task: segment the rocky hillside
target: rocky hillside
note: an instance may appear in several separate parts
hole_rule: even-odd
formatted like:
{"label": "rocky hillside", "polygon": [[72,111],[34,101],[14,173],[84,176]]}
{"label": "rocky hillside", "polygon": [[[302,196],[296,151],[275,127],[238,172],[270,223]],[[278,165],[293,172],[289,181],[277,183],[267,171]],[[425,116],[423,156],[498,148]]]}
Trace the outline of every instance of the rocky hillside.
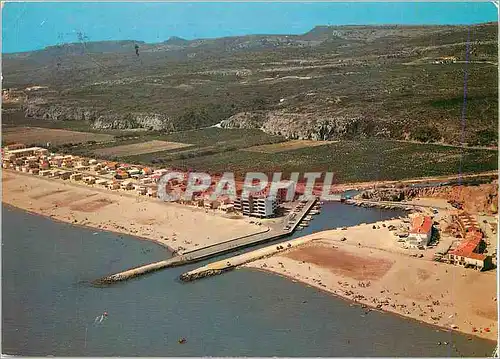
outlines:
{"label": "rocky hillside", "polygon": [[483,184],[476,186],[456,186],[434,187],[419,188],[407,187],[400,189],[380,189],[364,191],[357,198],[381,201],[397,201],[410,200],[414,198],[442,198],[454,202],[461,203],[464,209],[470,213],[479,213],[496,214],[498,210],[497,206],[498,202],[498,181],[493,181],[493,183]]}
{"label": "rocky hillside", "polygon": [[[467,46],[468,27],[461,26],[319,26],[302,35],[253,35],[212,39],[188,40],[176,37],[154,44],[128,40],[124,41],[78,42],[49,47],[43,50],[16,54],[3,54],[3,88],[16,88],[25,92],[22,109],[29,118],[62,121],[68,120],[86,122],[95,128],[138,128],[168,132],[207,127],[220,123],[223,128],[258,128],[269,134],[280,134],[289,138],[312,139],[350,139],[370,137],[385,137],[430,142],[458,143],[461,139],[464,78],[467,69],[466,143],[473,145],[488,145],[496,143],[498,110],[497,69],[497,24],[472,25],[473,41]],[[28,90],[35,85],[48,87]],[[139,56],[134,52],[138,45]],[[465,66],[466,56],[470,62]]]}

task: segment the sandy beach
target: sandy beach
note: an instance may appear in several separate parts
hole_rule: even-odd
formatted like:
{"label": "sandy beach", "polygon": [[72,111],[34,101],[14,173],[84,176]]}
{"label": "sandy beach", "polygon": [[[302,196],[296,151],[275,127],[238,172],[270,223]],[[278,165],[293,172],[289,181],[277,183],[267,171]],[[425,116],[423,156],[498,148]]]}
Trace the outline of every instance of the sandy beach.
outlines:
{"label": "sandy beach", "polygon": [[[355,302],[366,308],[365,315],[369,315],[373,308],[391,312],[441,327],[448,330],[453,327],[458,331],[496,341],[498,331],[497,322],[496,271],[479,272],[474,270],[432,261],[430,253],[426,253],[424,258],[413,257],[395,244],[394,238],[386,239],[391,235],[384,226],[374,230],[371,225],[360,225],[343,230],[339,229],[316,233],[300,239],[310,238],[311,242],[296,248],[292,248],[272,256],[249,263],[244,266],[282,275]],[[386,226],[396,221],[385,221]],[[348,240],[342,241],[343,236]]]}
{"label": "sandy beach", "polygon": [[163,203],[156,199],[123,192],[89,187],[58,179],[50,179],[4,170],[2,174],[3,202],[12,206],[64,222],[128,234],[155,241],[173,250],[187,250],[262,231],[263,227],[248,223],[247,219],[239,218],[227,218],[199,209],[173,203]]}
{"label": "sandy beach", "polygon": [[[493,340],[497,337],[496,271],[481,272],[432,261],[433,250],[403,250],[387,227],[391,224],[398,225],[402,220],[396,219],[374,224],[363,224],[349,228],[323,231],[299,239],[309,243],[248,263],[244,266],[285,276],[358,303],[366,308],[365,315],[370,315],[370,308],[380,309],[439,326],[451,330],[452,326],[461,332]],[[234,219],[182,205],[167,203],[129,193],[88,187],[67,181],[50,179],[3,170],[3,203],[68,223],[128,234],[155,241],[174,250],[190,249],[262,231],[263,227],[248,223],[248,219]],[[424,258],[411,257],[416,253],[424,253]]]}

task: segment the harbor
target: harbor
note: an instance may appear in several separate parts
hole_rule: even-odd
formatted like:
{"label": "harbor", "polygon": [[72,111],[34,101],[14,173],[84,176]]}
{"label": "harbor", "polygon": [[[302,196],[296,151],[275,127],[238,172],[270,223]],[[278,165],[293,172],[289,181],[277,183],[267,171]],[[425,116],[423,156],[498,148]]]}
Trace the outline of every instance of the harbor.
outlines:
{"label": "harbor", "polygon": [[163,269],[197,262],[206,259],[218,256],[244,248],[290,236],[297,228],[302,221],[317,202],[316,197],[309,200],[298,204],[294,211],[287,216],[284,221],[287,224],[281,229],[268,229],[256,234],[242,237],[184,252],[169,259],[133,268],[95,280],[93,284],[104,284],[127,280],[143,275]]}

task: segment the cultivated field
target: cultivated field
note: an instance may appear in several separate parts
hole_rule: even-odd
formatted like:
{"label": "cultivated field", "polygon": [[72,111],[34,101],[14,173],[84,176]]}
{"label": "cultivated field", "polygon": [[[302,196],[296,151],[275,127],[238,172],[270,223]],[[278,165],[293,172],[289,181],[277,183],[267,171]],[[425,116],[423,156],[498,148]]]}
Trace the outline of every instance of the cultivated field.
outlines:
{"label": "cultivated field", "polygon": [[336,142],[337,141],[324,141],[302,140],[292,140],[289,141],[278,143],[256,146],[244,149],[245,151],[267,153],[275,153],[287,151],[291,150],[295,150],[308,147],[314,147],[329,144]]}
{"label": "cultivated field", "polygon": [[73,131],[60,129],[56,129],[33,127],[15,127],[13,128],[6,128],[2,130],[2,137],[4,144],[15,143],[22,143],[27,145],[36,144],[41,144],[45,145],[48,141],[53,145],[59,145],[69,143],[82,143],[90,141],[103,142],[114,140],[114,136],[106,134],[98,134],[94,133]]}
{"label": "cultivated field", "polygon": [[93,152],[98,156],[127,156],[144,154],[177,149],[191,146],[191,144],[182,143],[176,142],[171,142],[155,140],[151,141],[117,146],[98,149]]}
{"label": "cultivated field", "polygon": [[491,150],[462,149],[431,144],[416,144],[377,139],[354,141],[341,141],[317,147],[309,147],[277,153],[269,153],[242,151],[230,151],[190,158],[180,159],[167,162],[167,165],[185,169],[189,168],[201,171],[217,172],[232,171],[243,176],[247,172],[257,171],[266,173],[278,171],[285,174],[293,172],[334,172],[336,181],[341,183],[383,180],[398,180],[421,177],[471,173],[494,170],[498,169],[498,152]]}

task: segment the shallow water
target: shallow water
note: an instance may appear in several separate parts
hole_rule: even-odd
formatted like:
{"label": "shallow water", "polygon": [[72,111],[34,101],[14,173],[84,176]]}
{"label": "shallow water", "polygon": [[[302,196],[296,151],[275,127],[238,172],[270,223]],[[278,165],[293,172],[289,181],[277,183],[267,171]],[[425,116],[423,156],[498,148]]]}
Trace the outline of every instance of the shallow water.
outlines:
{"label": "shallow water", "polygon": [[[2,266],[3,282],[2,293],[3,319],[2,344],[4,353],[21,355],[96,356],[398,356],[426,356],[489,355],[494,347],[493,343],[437,330],[433,327],[385,313],[372,312],[365,316],[363,310],[325,293],[278,276],[250,270],[236,270],[223,275],[189,283],[181,283],[178,279],[179,274],[204,263],[161,271],[138,279],[104,288],[88,286],[88,281],[122,269],[164,258],[171,254],[154,243],[137,240],[133,237],[71,226],[3,206],[2,221]],[[316,225],[322,226],[337,220],[340,226],[351,224],[339,204],[334,204],[328,215],[324,214],[324,221],[317,220]],[[105,311],[110,314],[100,325],[94,325],[94,319]],[[182,336],[188,340],[184,345],[177,342]],[[438,341],[454,344],[437,346]]]}

